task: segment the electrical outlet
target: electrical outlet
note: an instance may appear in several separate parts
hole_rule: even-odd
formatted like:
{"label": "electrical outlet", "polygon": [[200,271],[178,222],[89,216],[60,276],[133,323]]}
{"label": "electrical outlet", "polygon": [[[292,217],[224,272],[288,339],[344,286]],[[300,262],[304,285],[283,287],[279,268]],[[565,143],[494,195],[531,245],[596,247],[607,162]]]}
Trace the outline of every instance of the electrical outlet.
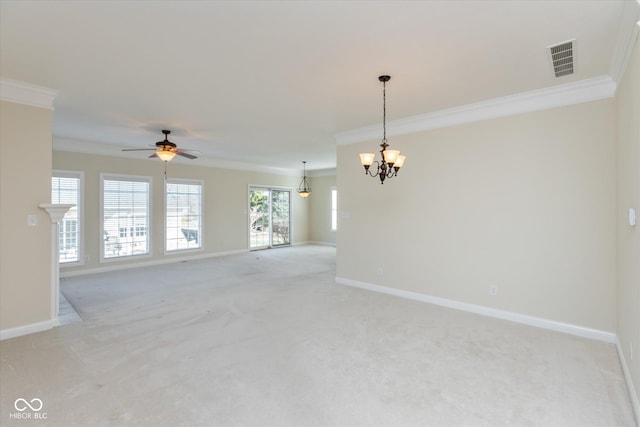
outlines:
{"label": "electrical outlet", "polygon": [[498,291],[497,286],[493,285],[489,287],[489,292],[491,296],[496,296]]}
{"label": "electrical outlet", "polygon": [[379,267],[378,270],[378,275],[381,275],[381,277],[384,273],[384,271],[382,267]]}

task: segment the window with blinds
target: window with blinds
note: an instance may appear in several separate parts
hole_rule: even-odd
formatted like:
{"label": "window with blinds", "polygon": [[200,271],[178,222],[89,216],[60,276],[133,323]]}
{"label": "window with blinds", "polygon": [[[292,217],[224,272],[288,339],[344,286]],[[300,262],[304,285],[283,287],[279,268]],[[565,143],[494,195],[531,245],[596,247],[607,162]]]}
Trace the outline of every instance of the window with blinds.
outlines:
{"label": "window with blinds", "polygon": [[107,259],[150,254],[150,240],[149,236],[150,222],[150,188],[151,178],[145,177],[102,175],[102,234],[103,258]]}
{"label": "window with blinds", "polygon": [[165,200],[166,198],[166,219],[165,248],[167,252],[201,248],[202,246],[202,208],[203,202],[202,183],[197,181],[173,180],[169,179],[166,183]]}
{"label": "window with blinds", "polygon": [[52,187],[51,204],[74,204],[76,207],[69,209],[62,220],[59,224],[59,234],[58,238],[59,250],[59,263],[75,263],[80,262],[81,258],[80,252],[81,235],[80,218],[81,194],[81,182],[82,172],[60,171],[54,171],[52,178]]}

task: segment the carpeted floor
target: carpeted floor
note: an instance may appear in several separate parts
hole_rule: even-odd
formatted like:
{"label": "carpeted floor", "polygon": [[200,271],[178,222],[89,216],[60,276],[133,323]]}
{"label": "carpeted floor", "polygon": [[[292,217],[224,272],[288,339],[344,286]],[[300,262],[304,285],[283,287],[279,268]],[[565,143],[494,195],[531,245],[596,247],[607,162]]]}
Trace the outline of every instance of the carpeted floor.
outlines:
{"label": "carpeted floor", "polygon": [[[61,290],[83,319],[42,333],[0,342],[1,368],[0,374],[1,425],[94,426],[234,426],[297,427],[318,426],[631,426],[635,423],[624,380],[613,345],[334,284],[335,248],[320,246],[303,246],[66,279],[61,282]],[[42,400],[46,420],[10,419],[17,398]]]}

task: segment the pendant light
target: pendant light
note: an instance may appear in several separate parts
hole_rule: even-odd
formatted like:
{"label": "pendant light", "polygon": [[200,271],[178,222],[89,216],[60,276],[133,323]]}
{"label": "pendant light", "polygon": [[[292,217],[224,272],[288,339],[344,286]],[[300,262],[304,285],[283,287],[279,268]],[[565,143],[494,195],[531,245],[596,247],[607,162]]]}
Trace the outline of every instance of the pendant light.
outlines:
{"label": "pendant light", "polygon": [[306,161],[303,161],[303,177],[297,190],[299,194],[302,198],[306,198],[310,195],[311,191],[312,191],[306,176]]}

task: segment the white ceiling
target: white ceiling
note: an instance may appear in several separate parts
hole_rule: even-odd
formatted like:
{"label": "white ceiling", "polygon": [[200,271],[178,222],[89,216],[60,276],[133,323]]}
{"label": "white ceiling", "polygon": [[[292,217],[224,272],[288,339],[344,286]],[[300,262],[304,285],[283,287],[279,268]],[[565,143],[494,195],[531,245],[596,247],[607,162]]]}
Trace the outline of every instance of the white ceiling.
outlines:
{"label": "white ceiling", "polygon": [[[378,123],[382,122],[382,87],[377,78],[381,73],[393,76],[387,87],[387,121],[609,74],[624,10],[624,1],[299,1],[195,1],[90,1],[2,1],[0,5],[0,76],[55,89],[53,128],[55,145],[81,150],[144,158],[139,152],[121,153],[121,147],[145,147],[161,139],[161,129],[172,129],[172,139],[180,147],[201,150],[201,157],[190,164],[209,164],[216,159],[230,165],[246,164],[300,171],[302,159],[312,171],[335,167],[335,134]],[[553,76],[546,46],[576,38],[576,74],[557,79]]]}

